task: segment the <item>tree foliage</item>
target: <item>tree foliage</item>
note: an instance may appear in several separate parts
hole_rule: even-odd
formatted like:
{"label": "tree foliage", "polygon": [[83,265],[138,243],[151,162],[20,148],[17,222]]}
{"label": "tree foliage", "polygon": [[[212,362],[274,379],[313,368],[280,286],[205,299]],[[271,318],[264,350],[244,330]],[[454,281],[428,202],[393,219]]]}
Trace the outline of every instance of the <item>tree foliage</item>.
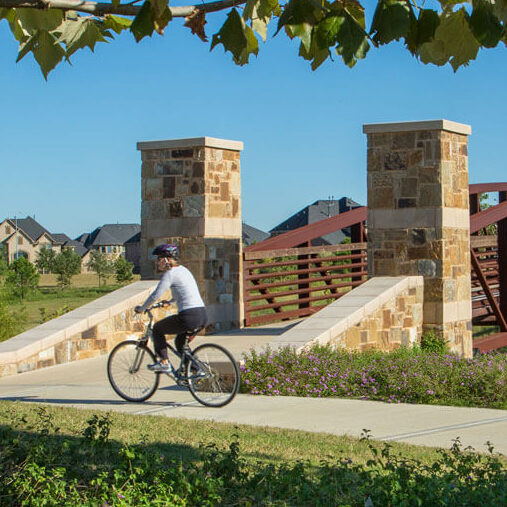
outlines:
{"label": "tree foliage", "polygon": [[38,286],[39,274],[35,266],[28,261],[25,257],[21,256],[9,265],[9,269],[6,276],[5,283],[8,289],[10,289],[14,295],[22,299],[23,299]]}
{"label": "tree foliage", "polygon": [[99,287],[102,283],[102,280],[107,281],[107,277],[114,272],[114,265],[106,254],[97,250],[92,250],[90,253],[90,259],[87,264],[87,267],[96,273],[99,279]]}
{"label": "tree foliage", "polygon": [[38,253],[36,263],[35,263],[40,272],[45,273],[51,273],[53,269],[53,265],[57,254],[53,249],[49,248],[42,248]]}
{"label": "tree foliage", "polygon": [[[475,59],[480,48],[494,48],[500,43],[507,44],[506,22],[507,18],[507,0],[435,0],[429,9],[423,1],[420,6],[415,0],[378,0],[374,11],[367,17],[363,5],[357,0],[224,0],[181,7],[169,6],[168,0],[136,0],[126,3],[116,0],[109,3],[83,2],[76,0],[0,0],[0,19],[5,19],[19,45],[17,61],[32,53],[45,77],[62,61],[68,61],[80,49],[88,48],[93,51],[97,43],[110,42],[117,35],[125,31],[130,32],[137,42],[156,33],[163,36],[164,31],[175,18],[185,18],[184,26],[205,42],[209,40],[205,32],[206,16],[228,9],[223,25],[211,38],[211,50],[220,45],[231,54],[234,62],[239,65],[248,64],[251,55],[259,55],[259,41],[267,41],[268,25],[273,22],[275,35],[283,32],[291,39],[300,40],[299,55],[309,61],[314,70],[330,57],[339,56],[349,68],[365,57],[370,48],[401,41],[412,55],[426,64],[444,65],[448,62],[455,70]],[[366,20],[371,18],[371,23],[367,26]]]}
{"label": "tree foliage", "polygon": [[81,257],[77,254],[76,254],[72,248],[65,248],[62,252],[55,257],[52,266],[52,272],[56,274],[59,287],[63,289],[70,285],[72,276],[79,274],[81,270]]}
{"label": "tree foliage", "polygon": [[119,284],[132,281],[133,276],[133,269],[134,265],[130,262],[121,254],[114,262],[114,267],[116,279]]}
{"label": "tree foliage", "polygon": [[7,247],[4,245],[0,245],[0,276],[4,276],[7,272],[8,268],[8,254]]}

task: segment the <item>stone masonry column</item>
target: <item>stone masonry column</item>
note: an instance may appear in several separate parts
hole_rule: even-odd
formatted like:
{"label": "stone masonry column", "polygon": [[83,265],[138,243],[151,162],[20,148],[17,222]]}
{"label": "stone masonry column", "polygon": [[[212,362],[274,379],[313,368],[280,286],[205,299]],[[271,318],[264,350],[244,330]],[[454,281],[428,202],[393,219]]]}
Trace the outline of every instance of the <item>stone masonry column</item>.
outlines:
{"label": "stone masonry column", "polygon": [[364,125],[363,132],[367,134],[368,146],[367,162],[368,176],[368,276],[424,275],[424,295],[423,330],[432,329],[447,340],[450,350],[468,358],[472,356],[470,251],[467,136],[471,134],[471,126],[444,120]]}
{"label": "stone masonry column", "polygon": [[208,311],[209,321],[207,332],[219,331],[239,327],[243,320],[242,257],[241,189],[240,174],[240,151],[244,148],[241,142],[206,137],[161,141],[141,142],[136,146],[142,153],[141,263],[141,278],[146,279],[158,277],[150,252],[159,243],[176,243],[180,247],[182,264],[189,268],[195,276]]}

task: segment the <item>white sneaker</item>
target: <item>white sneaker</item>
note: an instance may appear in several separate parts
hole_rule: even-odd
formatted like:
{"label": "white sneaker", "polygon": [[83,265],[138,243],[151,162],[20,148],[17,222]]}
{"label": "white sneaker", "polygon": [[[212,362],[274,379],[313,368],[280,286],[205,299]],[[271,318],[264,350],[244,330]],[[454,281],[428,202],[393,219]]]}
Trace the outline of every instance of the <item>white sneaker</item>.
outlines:
{"label": "white sneaker", "polygon": [[164,364],[160,362],[155,362],[157,363],[150,364],[147,366],[150,371],[157,372],[167,373],[171,370],[170,369],[168,364]]}

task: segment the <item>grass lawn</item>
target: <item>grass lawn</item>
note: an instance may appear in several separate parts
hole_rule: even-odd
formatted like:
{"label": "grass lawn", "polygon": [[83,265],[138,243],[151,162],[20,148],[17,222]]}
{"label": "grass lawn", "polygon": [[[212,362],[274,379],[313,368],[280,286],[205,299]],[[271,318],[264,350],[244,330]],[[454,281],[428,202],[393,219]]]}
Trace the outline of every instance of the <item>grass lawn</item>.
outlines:
{"label": "grass lawn", "polygon": [[[39,290],[30,295],[22,301],[8,302],[9,308],[15,311],[22,310],[27,317],[20,332],[33,328],[42,323],[41,308],[46,316],[62,314],[75,309],[121,287],[114,278],[110,278],[107,285],[98,286],[98,277],[94,274],[80,274],[73,277],[71,281],[71,286],[63,291],[59,289],[57,284],[56,275],[47,274],[41,276],[39,282]],[[133,282],[139,280],[139,276],[135,274]]]}
{"label": "grass lawn", "polygon": [[447,505],[451,506],[504,505],[507,500],[506,461],[504,457],[473,453],[456,444],[448,451],[397,443],[386,443],[307,432],[151,416],[139,416],[24,403],[0,402],[0,441],[2,469],[0,473],[0,497],[6,505],[35,505],[138,506],[167,505],[184,507],[243,506],[290,506],[327,507],[331,505],[363,506],[368,505]]}
{"label": "grass lawn", "polygon": [[[266,463],[279,463],[285,461],[307,460],[313,465],[318,465],[323,458],[351,458],[354,462],[365,464],[371,456],[368,446],[357,438],[284,429],[248,426],[200,420],[175,419],[157,416],[141,416],[110,412],[108,416],[111,421],[110,439],[129,445],[144,442],[146,446],[158,446],[167,457],[185,460],[198,460],[202,449],[213,443],[226,447],[233,439],[234,435],[238,435],[243,456],[254,463],[259,460]],[[87,425],[87,419],[101,412],[46,405],[43,409],[55,419],[59,428],[58,433],[62,435],[80,436]],[[0,401],[0,425],[11,425],[19,429],[37,426],[38,410],[42,405],[14,402]],[[433,448],[394,442],[391,444],[395,452],[400,452],[406,459],[417,459],[429,465],[438,457],[437,450]],[[379,441],[376,445],[380,448],[383,444]],[[507,466],[507,458],[503,457],[503,461]]]}

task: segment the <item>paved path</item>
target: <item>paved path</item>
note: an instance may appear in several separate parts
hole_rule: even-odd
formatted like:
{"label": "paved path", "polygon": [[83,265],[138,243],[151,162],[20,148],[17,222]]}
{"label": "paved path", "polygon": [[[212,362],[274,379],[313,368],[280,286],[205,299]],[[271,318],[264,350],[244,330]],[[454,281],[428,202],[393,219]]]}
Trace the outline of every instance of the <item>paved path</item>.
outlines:
{"label": "paved path", "polygon": [[[370,429],[374,438],[389,441],[397,441],[429,446],[450,447],[453,439],[459,436],[464,444],[484,452],[486,442],[491,441],[498,452],[507,455],[507,411],[483,409],[402,404],[390,405],[379,402],[339,399],[329,399],[285,397],[272,397],[240,395],[228,406],[218,409],[205,408],[195,402],[188,391],[177,387],[165,376],[161,383],[161,387],[151,399],[141,404],[129,403],[122,400],[113,392],[108,383],[105,369],[106,356],[95,358],[12,376],[0,378],[0,399],[47,403],[99,410],[112,410],[135,414],[144,414],[285,428],[342,435],[360,436],[363,429]],[[232,349],[234,355],[239,356],[241,351],[252,347],[261,348],[282,331],[282,327],[269,333],[265,330],[248,330],[240,337],[233,333],[218,337],[198,337],[196,341],[217,341]]]}

